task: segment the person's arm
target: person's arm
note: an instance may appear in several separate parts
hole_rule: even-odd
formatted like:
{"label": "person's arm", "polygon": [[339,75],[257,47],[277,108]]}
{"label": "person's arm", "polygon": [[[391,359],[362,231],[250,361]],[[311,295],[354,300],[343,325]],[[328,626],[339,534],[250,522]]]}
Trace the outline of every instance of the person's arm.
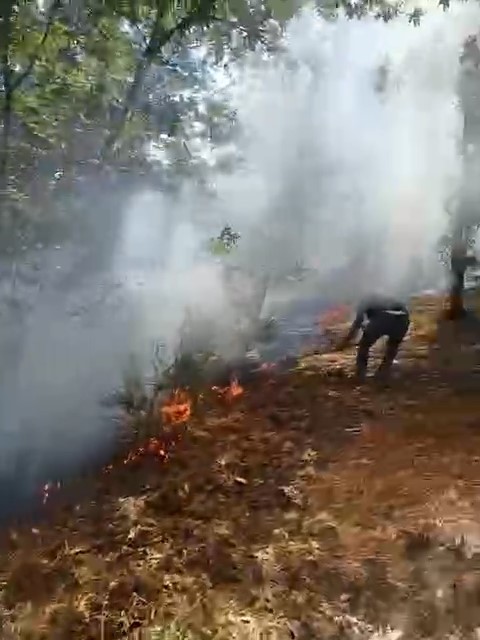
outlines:
{"label": "person's arm", "polygon": [[347,334],[340,342],[337,347],[338,350],[342,350],[349,346],[352,340],[354,339],[361,327],[363,322],[365,313],[363,308],[359,309],[355,318]]}

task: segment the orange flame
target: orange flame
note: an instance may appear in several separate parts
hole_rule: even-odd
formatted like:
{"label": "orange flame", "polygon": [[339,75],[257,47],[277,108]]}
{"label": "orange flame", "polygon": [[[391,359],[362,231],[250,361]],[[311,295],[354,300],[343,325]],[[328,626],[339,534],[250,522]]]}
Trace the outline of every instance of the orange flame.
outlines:
{"label": "orange flame", "polygon": [[[165,424],[174,425],[186,422],[191,415],[192,405],[191,400],[186,391],[180,390],[175,390],[167,401],[160,409],[163,420]],[[168,458],[167,443],[156,437],[151,437],[146,443],[129,452],[121,462],[125,465],[127,465],[147,456],[156,458],[162,461]],[[41,489],[42,502],[44,506],[51,497],[53,491],[61,489],[60,483],[46,482]],[[113,471],[116,465],[112,464],[108,464],[103,469],[103,473],[108,474]]]}
{"label": "orange flame", "polygon": [[238,379],[234,377],[232,380],[230,385],[227,390],[227,398],[228,396],[231,400],[232,399],[239,396],[243,394],[244,390],[242,386],[239,383]]}
{"label": "orange flame", "polygon": [[223,388],[215,386],[211,388],[216,392],[222,397],[230,401],[244,393],[244,388],[240,384],[237,378],[233,377],[231,381],[229,386]]}
{"label": "orange flame", "polygon": [[167,424],[177,424],[185,422],[191,417],[192,404],[191,399],[185,391],[179,390],[175,390],[170,398],[160,409],[163,421]]}
{"label": "orange flame", "polygon": [[148,440],[146,444],[129,453],[123,461],[123,464],[127,465],[147,455],[164,460],[167,456],[163,443],[157,438],[153,437]]}
{"label": "orange flame", "polygon": [[[164,404],[160,407],[160,411],[164,425],[177,425],[186,422],[191,415],[192,407],[192,402],[188,393],[184,390],[177,389],[173,391],[171,395]],[[124,465],[128,465],[146,457],[155,458],[163,462],[168,458],[168,450],[174,446],[165,433],[161,437],[151,437],[145,443],[129,452],[121,462]],[[107,474],[113,471],[115,467],[113,463],[104,467],[103,472]]]}

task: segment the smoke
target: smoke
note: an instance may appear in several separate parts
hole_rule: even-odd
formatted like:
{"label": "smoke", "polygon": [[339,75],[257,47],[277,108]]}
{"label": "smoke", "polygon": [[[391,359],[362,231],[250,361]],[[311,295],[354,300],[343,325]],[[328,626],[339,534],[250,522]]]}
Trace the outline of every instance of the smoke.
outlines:
{"label": "smoke", "polygon": [[[386,24],[372,19],[326,22],[308,8],[292,19],[276,56],[253,52],[212,73],[216,92],[236,114],[235,135],[222,145],[207,144],[202,136],[188,144],[194,161],[207,166],[208,190],[188,180],[180,194],[134,193],[115,218],[116,241],[96,242],[99,251],[109,252],[83,273],[67,245],[55,255],[54,278],[40,271],[43,282],[27,320],[1,318],[0,349],[4,361],[0,390],[0,473],[11,476],[13,461],[29,459],[21,468],[36,480],[60,457],[66,466],[106,443],[112,432],[105,427],[98,401],[118,384],[132,353],[147,371],[156,340],[163,342],[169,355],[175,351],[188,307],[211,329],[218,349],[230,356],[238,350],[231,333],[239,315],[220,265],[205,249],[208,239],[228,223],[242,235],[237,249],[227,258],[251,274],[276,280],[300,264],[314,270],[313,288],[317,299],[340,297],[346,291],[361,293],[371,289],[405,292],[438,280],[437,244],[447,225],[445,203],[457,188],[462,170],[458,147],[463,123],[456,96],[458,58],[463,41],[480,21],[480,9],[476,3],[457,3],[447,13],[430,9],[417,29],[402,18]],[[103,234],[100,214],[93,217],[92,236]],[[247,278],[237,286],[246,300],[252,280]]]}
{"label": "smoke", "polygon": [[438,241],[446,229],[445,203],[457,188],[461,169],[458,149],[463,121],[456,99],[459,54],[464,38],[471,33],[480,16],[477,5],[457,3],[448,14],[438,9],[428,12],[417,29],[401,18],[387,24],[372,19],[325,22],[308,8],[292,20],[287,31],[284,55],[263,61],[255,54],[239,69],[231,92],[240,124],[244,167],[241,173],[218,181],[219,198],[229,210],[229,218],[246,238],[261,238],[261,242],[251,243],[249,258],[268,270],[284,270],[298,260],[326,275],[356,256],[364,267],[345,274],[355,289],[372,287],[399,291],[409,279],[411,285],[435,267]]}
{"label": "smoke", "polygon": [[[280,279],[301,265],[315,272],[316,297],[355,296],[374,290],[404,295],[442,282],[443,273],[438,257],[438,245],[448,226],[446,204],[459,187],[463,168],[459,151],[464,120],[457,97],[460,52],[464,41],[480,21],[480,9],[475,3],[453,3],[449,12],[431,8],[416,28],[405,17],[386,23],[374,19],[325,21],[310,7],[293,18],[275,56],[255,51],[213,72],[213,88],[236,114],[234,140],[214,146],[199,135],[188,140],[194,163],[202,159],[209,165],[210,193],[206,193],[191,182],[170,202],[152,195],[149,202],[127,210],[123,236],[132,243],[138,227],[151,238],[136,247],[144,257],[153,236],[144,220],[149,209],[157,225],[171,209],[170,236],[164,232],[163,262],[147,296],[143,294],[143,318],[138,325],[143,333],[146,323],[174,349],[187,306],[209,319],[217,338],[215,347],[229,350],[236,313],[219,266],[204,251],[207,239],[228,223],[241,234],[240,244],[229,259],[256,278]],[[224,173],[218,168],[227,156],[234,155],[233,169]],[[128,256],[122,270],[132,268]]]}

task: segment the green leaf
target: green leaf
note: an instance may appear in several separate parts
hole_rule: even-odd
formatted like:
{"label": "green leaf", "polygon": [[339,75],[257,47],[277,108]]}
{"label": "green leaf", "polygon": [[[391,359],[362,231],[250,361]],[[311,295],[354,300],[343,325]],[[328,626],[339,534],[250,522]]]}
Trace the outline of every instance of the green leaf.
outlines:
{"label": "green leaf", "polygon": [[267,0],[267,5],[272,13],[272,17],[276,20],[280,22],[285,22],[294,16],[299,7],[297,0]]}

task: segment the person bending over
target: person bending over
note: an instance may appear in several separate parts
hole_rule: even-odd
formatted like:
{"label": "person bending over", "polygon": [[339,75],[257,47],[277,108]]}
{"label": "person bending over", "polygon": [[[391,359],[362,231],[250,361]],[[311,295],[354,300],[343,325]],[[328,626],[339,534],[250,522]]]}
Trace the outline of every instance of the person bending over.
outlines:
{"label": "person bending over", "polygon": [[387,335],[387,342],[383,360],[375,375],[385,377],[390,373],[392,364],[397,354],[399,347],[407,333],[410,322],[408,309],[403,303],[397,300],[381,296],[371,296],[361,302],[357,309],[357,313],[348,333],[342,341],[338,344],[337,349],[342,350],[348,346],[356,336],[361,329],[362,335],[358,343],[356,363],[356,373],[359,380],[364,380],[366,375],[370,348],[382,337]]}

